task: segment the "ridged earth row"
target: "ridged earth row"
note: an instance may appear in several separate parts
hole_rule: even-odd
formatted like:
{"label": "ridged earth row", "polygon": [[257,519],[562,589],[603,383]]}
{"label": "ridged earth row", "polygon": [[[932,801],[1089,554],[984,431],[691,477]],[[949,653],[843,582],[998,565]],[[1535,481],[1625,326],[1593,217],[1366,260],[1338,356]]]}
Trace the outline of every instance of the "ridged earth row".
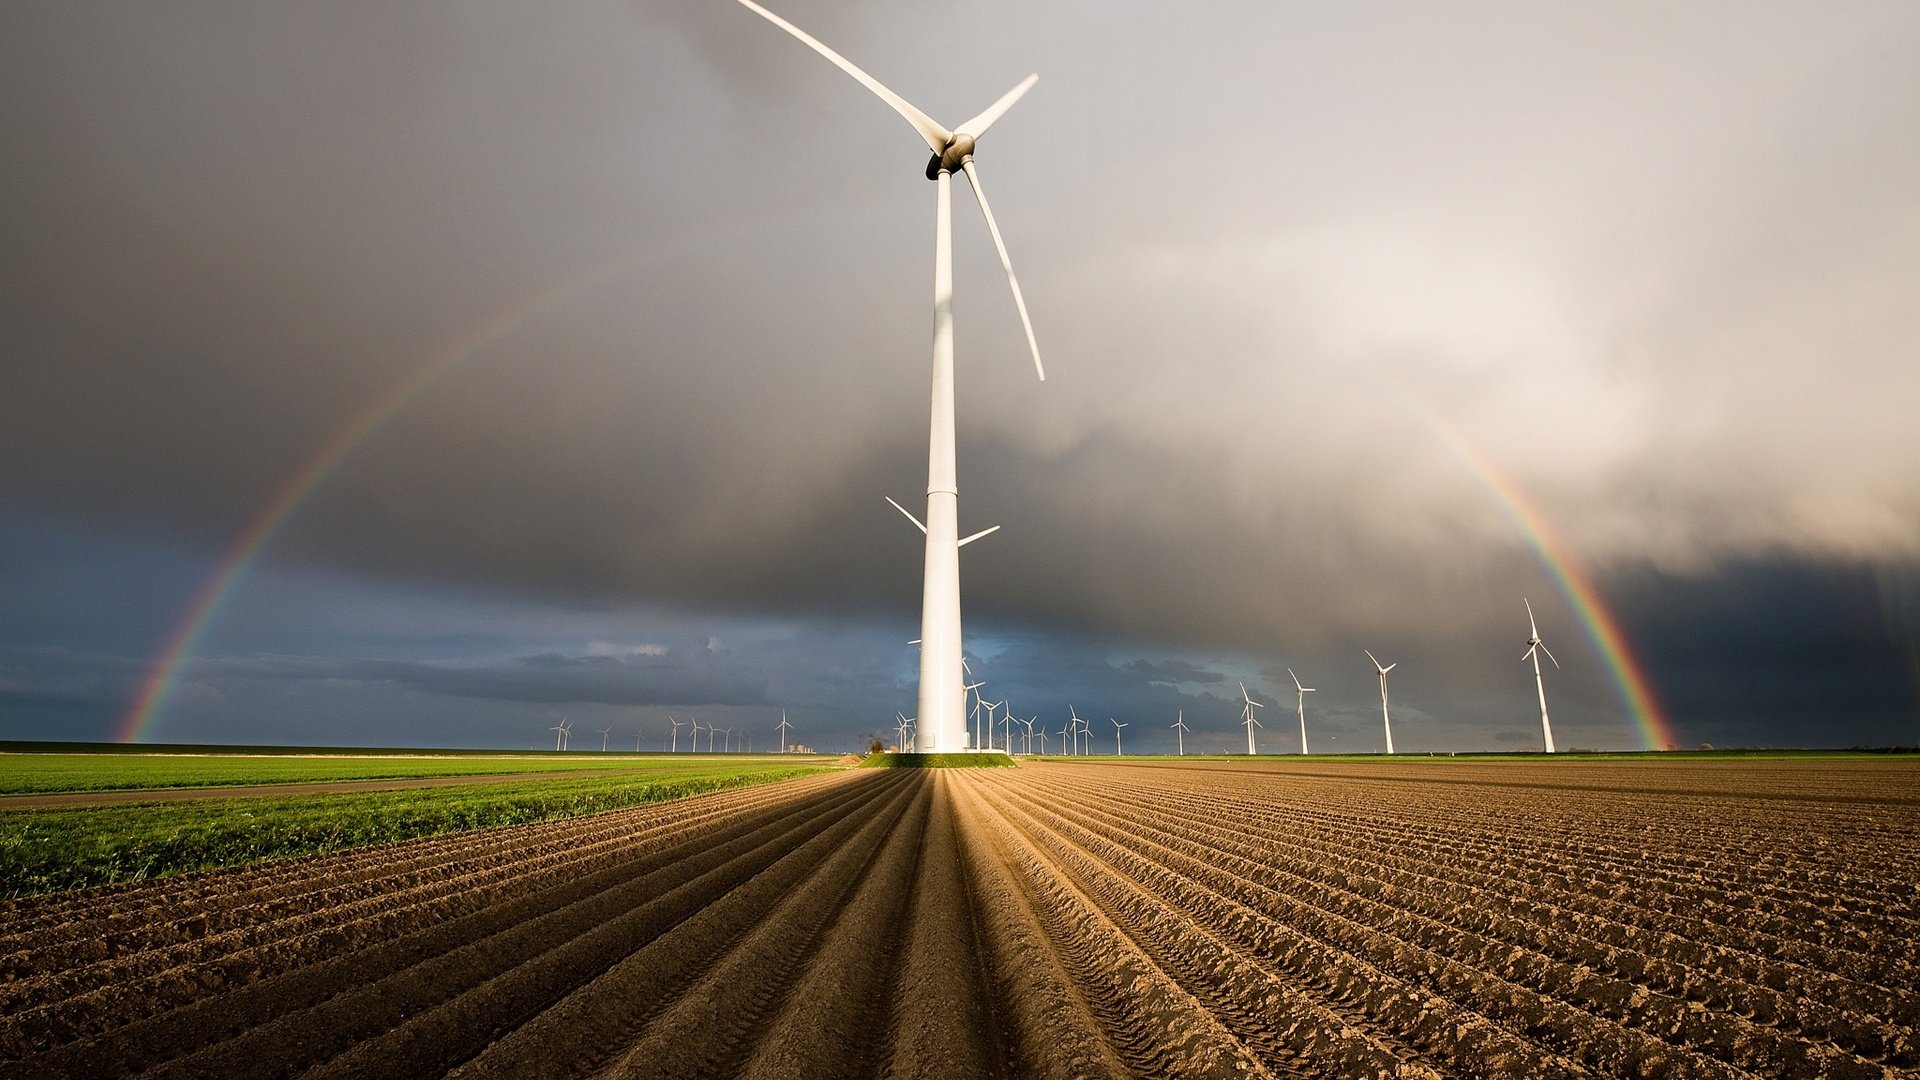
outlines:
{"label": "ridged earth row", "polygon": [[1016,770],[850,771],[566,821],[467,834],[0,905],[0,1074],[44,1076],[1246,1076],[1887,1076],[1920,1072],[1919,798],[1914,766],[1834,762],[1768,767],[1245,763],[1028,763]]}

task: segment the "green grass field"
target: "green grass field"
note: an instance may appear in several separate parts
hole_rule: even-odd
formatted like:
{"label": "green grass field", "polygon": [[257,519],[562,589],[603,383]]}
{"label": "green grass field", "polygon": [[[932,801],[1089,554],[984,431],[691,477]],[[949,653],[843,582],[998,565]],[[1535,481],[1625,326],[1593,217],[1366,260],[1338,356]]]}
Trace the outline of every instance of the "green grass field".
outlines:
{"label": "green grass field", "polygon": [[561,754],[503,755],[374,754],[345,750],[324,754],[260,754],[0,753],[0,795],[86,791],[129,790],[499,774],[709,768],[716,762],[765,761],[764,757],[576,752]]}
{"label": "green grass field", "polygon": [[563,818],[776,781],[823,771],[827,765],[733,758],[693,759],[689,762],[632,762],[616,774],[587,773],[578,778],[493,782],[381,792],[199,799],[188,801],[0,812],[0,899],[386,843],[449,832]]}

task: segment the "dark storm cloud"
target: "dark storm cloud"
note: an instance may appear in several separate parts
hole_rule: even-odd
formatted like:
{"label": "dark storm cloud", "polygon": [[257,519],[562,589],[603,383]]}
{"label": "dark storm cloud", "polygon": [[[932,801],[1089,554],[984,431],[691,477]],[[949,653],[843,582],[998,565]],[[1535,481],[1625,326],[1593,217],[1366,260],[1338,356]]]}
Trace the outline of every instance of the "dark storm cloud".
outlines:
{"label": "dark storm cloud", "polygon": [[1152,682],[1172,685],[1221,682],[1227,678],[1224,674],[1190,662],[1173,660],[1155,662],[1144,659],[1138,659],[1124,666],[1128,670],[1146,676]]}
{"label": "dark storm cloud", "polygon": [[[1043,81],[994,131],[981,159],[1053,373],[1034,386],[1003,277],[970,207],[957,205],[962,523],[1007,527],[965,554],[968,626],[1108,643],[1112,651],[1054,673],[1064,687],[1175,709],[1184,699],[1113,641],[1216,650],[1364,701],[1361,646],[1406,657],[1407,694],[1505,708],[1512,671],[1477,671],[1508,650],[1521,594],[1564,636],[1571,619],[1481,463],[1487,463],[1611,589],[1649,570],[1710,584],[1720,563],[1787,553],[1810,564],[1908,566],[1920,552],[1920,447],[1904,401],[1920,399],[1919,324],[1905,284],[1918,278],[1920,15],[1911,5],[1446,10],[1237,8],[1199,21],[1166,7],[844,5],[797,0],[778,8],[950,123],[1035,69]],[[733,2],[528,9],[504,3],[429,3],[367,12],[330,6],[17,4],[0,13],[0,499],[104,533],[224,550],[337,436],[442,356],[459,357],[327,472],[270,552],[378,582],[556,603],[798,618],[910,620],[918,597],[919,537],[879,499],[924,491],[930,187],[914,135],[864,90]],[[416,674],[503,695],[645,695],[638,671],[563,651],[564,675],[524,662]],[[1597,726],[1614,705],[1590,655],[1574,686]],[[967,65],[927,66],[926,40],[966,41]],[[699,691],[752,700],[752,680]],[[847,675],[880,695],[895,673]]]}
{"label": "dark storm cloud", "polygon": [[429,694],[537,704],[673,705],[767,705],[765,678],[741,669],[739,662],[696,647],[642,654],[569,656],[550,653],[471,663],[271,657],[211,661],[195,672],[196,679],[339,680],[388,683]]}

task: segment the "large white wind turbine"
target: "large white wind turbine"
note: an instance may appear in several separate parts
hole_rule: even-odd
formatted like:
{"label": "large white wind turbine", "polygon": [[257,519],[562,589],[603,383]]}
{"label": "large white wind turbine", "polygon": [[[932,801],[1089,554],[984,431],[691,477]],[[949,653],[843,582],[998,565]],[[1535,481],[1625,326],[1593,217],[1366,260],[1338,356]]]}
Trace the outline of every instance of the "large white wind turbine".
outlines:
{"label": "large white wind turbine", "polygon": [[1116,744],[1116,756],[1122,756],[1120,729],[1130,725],[1118,721],[1110,716],[1110,722],[1115,726]]}
{"label": "large white wind turbine", "polygon": [[672,737],[672,752],[677,753],[677,739],[679,727],[688,722],[678,721],[669,714],[668,719],[673,726]]}
{"label": "large white wind turbine", "polygon": [[1522,658],[1532,660],[1539,700],[1545,752],[1551,754],[1556,752],[1549,722],[1541,671],[1538,662],[1538,654],[1544,651],[1557,669],[1558,663],[1540,637],[1529,602],[1523,597],[1529,617],[1530,636],[1527,642],[1528,649]]}
{"label": "large white wind turbine", "polygon": [[1379,681],[1383,715],[1383,725],[1385,733],[1385,752],[1389,755],[1394,754],[1388,707],[1387,675],[1398,663],[1382,666],[1369,650],[1363,650],[1377,669]]}
{"label": "large white wind turbine", "polygon": [[781,733],[781,753],[787,753],[787,734],[790,727],[787,718],[786,712],[783,708],[782,713],[782,718],[778,727]]}
{"label": "large white wind turbine", "polygon": [[1248,745],[1248,755],[1256,755],[1256,748],[1254,732],[1254,727],[1263,727],[1254,715],[1254,709],[1265,706],[1251,699],[1242,681],[1240,685],[1243,695],[1243,724],[1247,727]]}
{"label": "large white wind turbine", "polygon": [[977,142],[1038,79],[1032,74],[979,114],[950,131],[816,39],[751,0],[739,2],[786,31],[863,84],[908,121],[933,153],[924,174],[936,183],[933,362],[926,520],[907,515],[925,534],[922,625],[918,701],[920,728],[927,738],[926,752],[964,751],[967,738],[961,664],[962,646],[958,548],[986,533],[958,537],[953,354],[951,212],[951,179],[956,170],[966,175],[1006,273],[1039,377],[1045,378],[1030,318],[1003,240],[981,185],[973,158]]}
{"label": "large white wind turbine", "polygon": [[1177,717],[1176,724],[1171,726],[1177,730],[1177,738],[1179,745],[1179,756],[1184,756],[1184,731],[1188,729],[1188,726],[1184,724],[1183,715],[1183,710],[1177,712]]}
{"label": "large white wind turbine", "polygon": [[1316,688],[1307,688],[1302,685],[1295,674],[1288,668],[1288,673],[1296,687],[1297,695],[1297,709],[1299,720],[1301,740],[1301,754],[1305,756],[1308,752],[1307,734],[1304,719],[1304,692],[1316,692]]}

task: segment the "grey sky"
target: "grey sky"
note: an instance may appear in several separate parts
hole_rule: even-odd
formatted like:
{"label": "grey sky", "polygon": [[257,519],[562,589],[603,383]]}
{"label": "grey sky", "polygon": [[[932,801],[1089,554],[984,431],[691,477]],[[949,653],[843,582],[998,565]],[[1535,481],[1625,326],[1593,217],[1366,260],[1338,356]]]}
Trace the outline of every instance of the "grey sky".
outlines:
{"label": "grey sky", "polygon": [[[1390,650],[1450,661],[1462,640],[1506,641],[1523,591],[1572,630],[1516,520],[1421,413],[1456,430],[1604,581],[1710,581],[1738,566],[1880,567],[1898,577],[1920,560],[1920,308],[1910,301],[1920,273],[1920,9],[1910,4],[1331,5],[845,4],[790,0],[775,7],[947,123],[972,114],[1032,70],[1042,81],[985,140],[979,163],[1023,281],[1051,378],[1036,386],[985,230],[964,206],[957,222],[962,526],[1005,525],[964,563],[968,625],[1134,648],[1155,663]],[[222,549],[338,430],[461,340],[476,344],[329,474],[269,553],[286,566],[397,589],[659,615],[696,640],[704,617],[890,627],[915,616],[919,546],[880,495],[916,502],[923,485],[932,188],[913,132],[855,83],[729,0],[698,3],[320,5],[19,3],[0,14],[0,497],[17,513],[190,550]],[[573,630],[522,654],[590,657]],[[748,667],[721,680],[737,686],[781,687]],[[966,63],[932,63],[932,43],[955,43]]]}

